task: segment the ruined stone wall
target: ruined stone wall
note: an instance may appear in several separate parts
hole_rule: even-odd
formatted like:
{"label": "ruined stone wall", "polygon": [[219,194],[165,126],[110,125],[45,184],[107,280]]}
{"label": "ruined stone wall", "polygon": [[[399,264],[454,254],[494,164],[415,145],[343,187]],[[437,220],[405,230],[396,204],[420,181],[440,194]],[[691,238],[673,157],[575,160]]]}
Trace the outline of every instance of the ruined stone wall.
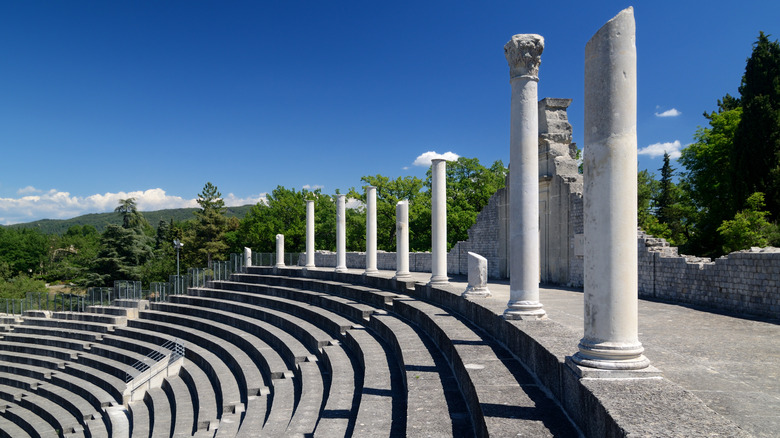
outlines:
{"label": "ruined stone wall", "polygon": [[702,258],[678,254],[677,247],[672,247],[663,239],[652,237],[639,230],[638,240],[639,266],[639,297],[651,298],[708,307],[740,313],[752,314],[776,318],[780,317],[780,248],[765,248],[734,252],[713,261],[708,258]]}

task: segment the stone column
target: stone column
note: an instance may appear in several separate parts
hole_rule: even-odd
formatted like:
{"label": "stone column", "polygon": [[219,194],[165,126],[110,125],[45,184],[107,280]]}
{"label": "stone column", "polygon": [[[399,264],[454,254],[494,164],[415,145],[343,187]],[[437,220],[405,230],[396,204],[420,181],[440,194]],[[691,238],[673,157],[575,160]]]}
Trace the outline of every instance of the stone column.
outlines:
{"label": "stone column", "polygon": [[410,279],[411,275],[409,271],[409,234],[408,211],[408,200],[402,200],[397,203],[396,208],[396,238],[397,242],[396,253],[396,279]]}
{"label": "stone column", "polygon": [[510,68],[511,100],[510,153],[510,222],[509,226],[510,242],[510,300],[503,316],[507,319],[539,319],[547,317],[539,300],[540,255],[539,239],[538,124],[537,86],[540,57],[544,47],[544,40],[541,36],[533,34],[514,35],[503,49]]}
{"label": "stone column", "polygon": [[365,186],[366,194],[366,263],[365,274],[374,274],[378,272],[377,265],[377,221],[376,198],[376,187],[372,186]]}
{"label": "stone column", "polygon": [[276,267],[285,267],[284,258],[284,235],[278,233],[276,236]]}
{"label": "stone column", "polygon": [[637,195],[637,145],[636,124],[637,102],[637,65],[633,9],[629,6],[601,28],[585,46],[585,105],[584,206],[584,335],[572,360],[582,366],[613,370],[634,370],[649,367],[649,361],[644,357],[642,344],[638,340]]}
{"label": "stone column", "polygon": [[244,266],[249,268],[252,264],[252,252],[250,248],[246,247],[244,249]]}
{"label": "stone column", "polygon": [[478,254],[472,252],[468,252],[468,286],[461,296],[466,297],[491,297],[492,295],[487,285],[488,269],[488,262],[486,258]]}
{"label": "stone column", "polygon": [[444,284],[448,282],[447,271],[447,223],[446,200],[446,160],[442,159],[434,159],[432,162],[432,204],[431,208],[432,232],[432,275],[429,284]]}
{"label": "stone column", "polygon": [[314,215],[314,200],[306,200],[306,261],[305,268],[311,268],[315,267],[315,233],[314,226],[315,222]]}
{"label": "stone column", "polygon": [[337,228],[336,232],[337,260],[337,264],[335,268],[335,272],[347,272],[346,261],[346,205],[346,195],[338,194],[337,197],[337,219],[336,224]]}

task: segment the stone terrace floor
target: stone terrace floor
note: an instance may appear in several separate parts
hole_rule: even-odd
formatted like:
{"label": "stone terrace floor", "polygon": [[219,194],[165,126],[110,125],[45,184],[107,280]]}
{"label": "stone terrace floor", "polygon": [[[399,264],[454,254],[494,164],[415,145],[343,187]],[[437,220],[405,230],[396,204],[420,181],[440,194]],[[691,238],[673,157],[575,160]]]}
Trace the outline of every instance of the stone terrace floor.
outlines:
{"label": "stone terrace floor", "polygon": [[[757,437],[776,437],[780,428],[780,321],[732,316],[691,307],[639,299],[639,339],[651,364],[661,370],[664,377],[693,393],[710,408],[737,424],[744,430]],[[544,287],[540,291],[540,299],[550,319],[583,335],[583,290]],[[492,281],[488,285],[494,297],[484,299],[506,304],[510,295],[508,281]],[[467,285],[465,276],[450,276],[450,287],[454,290],[465,290]],[[416,281],[428,282],[430,274],[412,273]],[[381,271],[377,276],[392,277],[393,271]],[[572,345],[571,352],[576,353],[576,345]],[[360,274],[363,270],[348,270]]]}

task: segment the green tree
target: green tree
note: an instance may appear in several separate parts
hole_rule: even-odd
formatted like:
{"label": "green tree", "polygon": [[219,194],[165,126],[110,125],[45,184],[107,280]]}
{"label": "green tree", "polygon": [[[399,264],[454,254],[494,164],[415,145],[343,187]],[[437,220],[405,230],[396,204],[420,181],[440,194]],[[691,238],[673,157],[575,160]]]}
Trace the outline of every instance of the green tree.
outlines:
{"label": "green tree", "polygon": [[0,227],[0,261],[5,267],[0,271],[4,271],[5,278],[12,277],[19,273],[31,274],[40,272],[43,268],[49,252],[49,238],[37,230],[25,228],[15,229],[4,227]]}
{"label": "green tree", "polygon": [[776,40],[772,43],[767,35],[760,31],[758,39],[753,45],[753,51],[747,62],[739,89],[743,114],[735,133],[733,155],[735,199],[738,207],[742,207],[751,193],[758,192],[766,192],[766,202],[771,218],[780,219],[780,43]]}
{"label": "green tree", "polygon": [[682,175],[681,183],[685,188],[685,194],[691,204],[690,218],[693,223],[689,238],[689,251],[701,255],[715,256],[720,255],[723,243],[717,230],[724,220],[731,219],[736,211],[734,196],[731,159],[732,155],[734,134],[742,117],[742,107],[733,107],[735,100],[727,95],[723,102],[719,102],[719,111],[704,115],[709,119],[709,127],[699,128],[694,137],[696,141],[684,149],[679,160],[686,170]]}
{"label": "green tree", "polygon": [[197,199],[200,209],[194,212],[196,219],[185,239],[184,251],[191,265],[211,267],[211,263],[214,258],[225,258],[228,247],[225,237],[227,230],[228,222],[225,214],[226,210],[221,194],[211,182],[207,182]]}
{"label": "green tree", "polygon": [[[460,157],[455,161],[449,161],[446,166],[447,184],[447,241],[449,249],[459,241],[464,241],[468,239],[467,231],[476,221],[477,216],[487,204],[492,195],[499,189],[505,187],[505,181],[508,170],[500,160],[493,163],[489,169],[482,166],[477,158]],[[430,195],[432,180],[431,170],[428,169],[425,185]]]}
{"label": "green tree", "polygon": [[724,243],[723,249],[725,253],[749,248],[754,246],[765,247],[773,243],[777,243],[778,237],[778,227],[766,220],[770,212],[762,210],[765,206],[763,193],[755,192],[746,200],[747,208],[738,212],[733,219],[724,221],[717,231],[721,236]]}
{"label": "green tree", "polygon": [[127,229],[141,226],[146,222],[142,215],[137,209],[135,198],[128,198],[126,199],[120,199],[119,204],[114,211],[122,216],[123,222],[123,227]]}
{"label": "green tree", "polygon": [[153,255],[153,239],[145,234],[139,232],[138,228],[128,229],[114,225],[108,225],[100,239],[100,247],[89,272],[80,284],[84,286],[103,286],[110,285],[116,280],[141,280],[141,268]]}

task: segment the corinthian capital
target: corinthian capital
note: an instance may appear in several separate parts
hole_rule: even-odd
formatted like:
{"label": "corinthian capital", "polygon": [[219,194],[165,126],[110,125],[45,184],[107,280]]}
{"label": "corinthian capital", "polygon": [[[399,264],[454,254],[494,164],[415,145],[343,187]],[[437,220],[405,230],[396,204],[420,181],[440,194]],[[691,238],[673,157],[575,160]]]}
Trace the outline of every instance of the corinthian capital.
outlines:
{"label": "corinthian capital", "polygon": [[510,68],[510,78],[525,76],[530,76],[534,78],[538,78],[538,72],[541,61],[541,57],[544,47],[544,38],[536,34],[519,34],[513,36],[511,40],[504,46],[505,54],[507,60]]}

